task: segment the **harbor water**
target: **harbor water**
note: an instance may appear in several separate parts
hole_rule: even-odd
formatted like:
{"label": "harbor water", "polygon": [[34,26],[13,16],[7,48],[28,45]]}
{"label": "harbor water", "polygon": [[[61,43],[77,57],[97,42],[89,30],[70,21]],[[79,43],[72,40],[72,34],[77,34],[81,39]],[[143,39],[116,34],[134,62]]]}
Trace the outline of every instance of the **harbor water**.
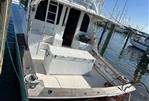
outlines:
{"label": "harbor water", "polygon": [[[122,33],[114,32],[112,36],[108,46],[104,54],[104,58],[111,64],[112,64],[115,69],[116,69],[121,73],[127,77],[130,81],[134,79],[135,78],[134,76],[138,67],[137,67],[139,63],[144,52],[140,50],[133,47],[129,41],[128,42],[124,50],[122,52],[122,48],[126,39],[127,35]],[[132,97],[131,101],[149,101],[149,92],[146,90],[149,89],[149,73],[145,73],[142,77],[140,81],[141,83],[134,84],[137,90],[136,91],[132,93]],[[99,39],[101,35],[102,30],[103,30],[102,28],[98,28],[97,34],[97,38]],[[108,30],[103,37],[102,41],[101,42],[99,51],[101,49],[105,39],[108,32]]]}

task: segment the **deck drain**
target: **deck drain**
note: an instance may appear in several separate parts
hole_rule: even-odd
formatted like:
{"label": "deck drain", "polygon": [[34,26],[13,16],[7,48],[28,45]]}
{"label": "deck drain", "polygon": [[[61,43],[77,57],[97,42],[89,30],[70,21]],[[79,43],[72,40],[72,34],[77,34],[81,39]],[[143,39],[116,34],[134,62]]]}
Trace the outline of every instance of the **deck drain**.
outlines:
{"label": "deck drain", "polygon": [[48,94],[52,94],[53,91],[52,90],[48,90]]}
{"label": "deck drain", "polygon": [[86,91],[84,94],[85,95],[87,95]]}
{"label": "deck drain", "polygon": [[100,94],[100,92],[97,92],[97,94]]}

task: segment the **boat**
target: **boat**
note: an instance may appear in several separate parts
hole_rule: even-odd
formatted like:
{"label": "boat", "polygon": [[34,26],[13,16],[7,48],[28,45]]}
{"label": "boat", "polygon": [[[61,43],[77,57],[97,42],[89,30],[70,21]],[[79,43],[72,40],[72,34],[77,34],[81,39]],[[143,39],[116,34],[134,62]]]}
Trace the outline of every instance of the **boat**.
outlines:
{"label": "boat", "polygon": [[146,51],[149,46],[149,35],[144,33],[141,33],[137,31],[135,31],[134,35],[133,33],[130,39],[130,43],[137,48],[143,51]]}
{"label": "boat", "polygon": [[8,21],[9,21],[10,14],[10,10],[11,0],[0,0],[0,75],[2,71],[3,60],[5,48],[5,44],[7,36]]}
{"label": "boat", "polygon": [[30,0],[26,9],[22,11],[24,8],[15,2],[14,9],[13,6],[12,15],[16,36],[16,47],[18,74],[20,78],[22,101],[36,101],[63,100],[82,100],[86,99],[93,100],[108,101],[112,100],[119,101],[130,101],[131,93],[135,90],[134,86],[130,84],[129,80],[121,74],[111,65],[98,53],[96,37],[96,22],[103,21],[106,20],[98,14],[100,10],[96,7],[102,5],[104,0],[99,0],[101,3],[97,3],[93,0]]}

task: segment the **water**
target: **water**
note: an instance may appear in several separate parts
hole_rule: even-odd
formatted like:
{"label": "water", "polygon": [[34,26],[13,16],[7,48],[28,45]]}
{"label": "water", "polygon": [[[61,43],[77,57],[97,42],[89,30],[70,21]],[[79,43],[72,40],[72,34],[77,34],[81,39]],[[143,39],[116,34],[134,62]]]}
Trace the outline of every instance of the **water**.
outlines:
{"label": "water", "polygon": [[[108,46],[105,52],[104,56],[108,62],[114,66],[118,71],[126,76],[129,80],[133,80],[133,76],[141,57],[143,54],[143,52],[139,50],[134,47],[128,42],[125,49],[123,51],[121,55],[120,54],[126,38],[126,35],[115,32],[112,37]],[[142,84],[138,84],[134,86],[138,89],[136,91],[132,93],[132,97],[131,101],[149,101],[149,95],[146,90],[144,86]],[[149,72],[147,75],[147,73],[142,77],[141,82],[143,82],[148,88],[149,90]],[[98,39],[100,36],[100,34],[102,30],[103,29],[99,28],[97,33]],[[105,39],[107,34],[105,34],[101,43],[100,48],[101,48]]]}

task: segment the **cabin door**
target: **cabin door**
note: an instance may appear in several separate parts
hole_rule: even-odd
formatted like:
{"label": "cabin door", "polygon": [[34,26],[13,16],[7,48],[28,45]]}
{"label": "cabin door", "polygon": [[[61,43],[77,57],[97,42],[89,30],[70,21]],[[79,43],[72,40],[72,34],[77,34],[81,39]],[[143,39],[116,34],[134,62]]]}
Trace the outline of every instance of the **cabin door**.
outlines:
{"label": "cabin door", "polygon": [[72,8],[71,10],[70,8],[70,10],[67,22],[64,32],[63,39],[63,46],[67,46],[70,47],[75,33],[78,22],[80,15],[81,11],[77,10]]}

